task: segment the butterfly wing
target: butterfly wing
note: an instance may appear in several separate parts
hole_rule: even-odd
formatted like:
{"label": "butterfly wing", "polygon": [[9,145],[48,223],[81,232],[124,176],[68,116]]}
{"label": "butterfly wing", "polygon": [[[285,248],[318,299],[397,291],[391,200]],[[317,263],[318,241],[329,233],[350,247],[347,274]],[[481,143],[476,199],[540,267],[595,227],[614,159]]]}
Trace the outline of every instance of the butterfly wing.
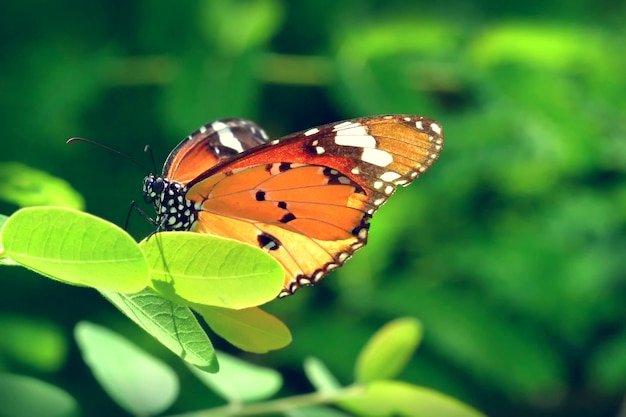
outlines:
{"label": "butterfly wing", "polygon": [[218,120],[203,126],[181,141],[172,151],[166,160],[163,170],[163,177],[186,184],[213,166],[238,154],[255,147],[268,142],[269,138],[263,129],[252,121],[236,118]]}
{"label": "butterfly wing", "polygon": [[428,169],[438,157],[443,145],[443,133],[439,124],[425,117],[405,115],[390,115],[355,119],[310,129],[258,147],[215,166],[188,183],[187,199],[202,207],[191,230],[235,239],[265,249],[281,263],[285,270],[285,282],[282,296],[291,294],[304,285],[315,284],[330,271],[340,266],[358,249],[366,244],[371,215],[395,192],[398,185],[407,185]]}

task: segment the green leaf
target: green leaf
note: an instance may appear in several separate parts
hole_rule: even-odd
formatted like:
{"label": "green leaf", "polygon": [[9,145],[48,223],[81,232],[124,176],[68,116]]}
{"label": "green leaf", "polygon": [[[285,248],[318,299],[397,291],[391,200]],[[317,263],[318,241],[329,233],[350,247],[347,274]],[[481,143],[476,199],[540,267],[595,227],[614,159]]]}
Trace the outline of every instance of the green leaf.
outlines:
{"label": "green leaf", "polygon": [[100,291],[102,295],[133,321],[175,354],[188,363],[209,372],[217,372],[219,367],[213,346],[191,310],[187,307],[163,298],[148,288],[139,293],[127,295],[108,291]]}
{"label": "green leaf", "polygon": [[56,371],[62,366],[67,354],[67,342],[62,330],[57,325],[42,318],[27,317],[16,314],[0,314],[0,329],[2,329],[0,340],[0,352],[15,361],[41,371]]}
{"label": "green leaf", "polygon": [[76,191],[65,181],[47,173],[16,162],[4,162],[0,164],[0,198],[17,205],[21,207],[32,206],[61,206],[80,210],[84,208],[84,201],[81,195]]}
{"label": "green leaf", "polygon": [[169,407],[177,398],[179,391],[179,381],[173,370],[164,363],[148,354],[121,336],[103,327],[87,322],[79,322],[75,328],[75,337],[81,351],[83,358],[102,387],[116,403],[133,415],[144,416],[159,414]]}
{"label": "green leaf", "polygon": [[283,287],[284,272],[279,263],[260,249],[234,241],[191,232],[166,232],[155,235],[140,243],[151,267],[152,287],[166,298],[179,301],[182,299],[193,303],[235,309],[240,309],[256,306],[275,299]]}
{"label": "green leaf", "polygon": [[327,407],[321,406],[313,406],[309,407],[304,407],[298,408],[294,410],[288,410],[284,413],[286,417],[354,417],[351,415],[347,414],[342,411],[335,409]]}
{"label": "green leaf", "polygon": [[74,398],[61,389],[42,381],[32,378],[24,376],[9,374],[0,374],[0,416],[5,417],[78,417],[80,414],[78,405]]}
{"label": "green leaf", "polygon": [[148,267],[144,255],[130,236],[120,228],[99,218],[73,209],[52,207],[33,207],[19,210],[10,217],[4,225],[0,239],[6,255],[22,265],[43,275],[70,284],[81,285],[129,293],[136,292],[146,287],[149,279]]}
{"label": "green leaf", "polygon": [[304,368],[305,374],[312,385],[315,387],[316,391],[324,393],[333,393],[338,391],[342,387],[323,362],[316,358],[310,357],[305,359],[304,364]]}
{"label": "green leaf", "polygon": [[365,383],[377,380],[392,379],[402,371],[414,353],[422,337],[422,327],[420,322],[412,318],[401,318],[388,323],[375,333],[360,353],[356,362],[355,373],[356,382]]}
{"label": "green leaf", "polygon": [[430,389],[396,381],[377,381],[366,386],[364,392],[360,395],[356,395],[339,403],[340,406],[359,416],[368,417],[381,417],[392,416],[415,417],[483,417],[483,414],[455,399]]}
{"label": "green leaf", "polygon": [[[6,256],[0,241],[0,265],[14,266],[19,265],[19,264],[12,259],[7,256]],[[2,215],[0,215],[0,229],[1,231],[3,226],[6,221],[7,221],[9,217]]]}
{"label": "green leaf", "polygon": [[291,333],[284,323],[274,316],[256,307],[239,310],[235,310],[201,305],[192,306],[204,319],[214,332],[235,346],[245,351],[257,353],[265,353],[271,350],[281,349],[291,343]]}
{"label": "green leaf", "polygon": [[206,385],[229,402],[251,402],[265,399],[270,397],[281,389],[283,382],[281,375],[273,369],[262,367],[248,363],[219,351],[220,372],[216,374],[210,374],[193,367],[189,367],[192,372]]}

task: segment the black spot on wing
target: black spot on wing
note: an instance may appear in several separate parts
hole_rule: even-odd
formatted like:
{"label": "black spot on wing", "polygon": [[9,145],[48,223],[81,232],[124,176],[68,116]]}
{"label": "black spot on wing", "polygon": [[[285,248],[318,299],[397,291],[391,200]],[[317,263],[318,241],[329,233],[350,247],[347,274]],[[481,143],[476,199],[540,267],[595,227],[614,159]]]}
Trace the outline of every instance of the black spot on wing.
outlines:
{"label": "black spot on wing", "polygon": [[291,214],[293,213],[289,213],[285,215],[280,219],[280,222],[285,223],[287,223],[296,219],[295,215]]}
{"label": "black spot on wing", "polygon": [[258,243],[261,249],[264,249],[270,251],[276,250],[280,248],[281,244],[279,240],[273,236],[267,233],[261,233],[257,238]]}

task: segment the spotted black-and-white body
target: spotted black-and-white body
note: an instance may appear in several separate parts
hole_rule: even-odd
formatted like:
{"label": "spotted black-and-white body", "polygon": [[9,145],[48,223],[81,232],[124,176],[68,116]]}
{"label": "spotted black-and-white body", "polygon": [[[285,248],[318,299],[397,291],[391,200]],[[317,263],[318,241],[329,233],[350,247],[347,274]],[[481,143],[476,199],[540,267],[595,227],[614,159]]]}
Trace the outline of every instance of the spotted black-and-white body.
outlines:
{"label": "spotted black-and-white body", "polygon": [[143,189],[145,201],[154,205],[157,214],[156,223],[158,231],[189,231],[198,217],[198,212],[201,208],[201,204],[192,202],[186,199],[187,187],[181,183],[152,175],[148,175],[144,180],[144,187]]}

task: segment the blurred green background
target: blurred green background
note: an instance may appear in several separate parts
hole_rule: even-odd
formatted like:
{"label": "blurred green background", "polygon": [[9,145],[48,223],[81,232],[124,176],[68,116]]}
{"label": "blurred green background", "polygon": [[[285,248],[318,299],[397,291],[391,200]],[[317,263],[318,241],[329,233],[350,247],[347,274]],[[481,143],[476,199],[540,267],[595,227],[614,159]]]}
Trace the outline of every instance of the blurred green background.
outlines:
{"label": "blurred green background", "polygon": [[[218,1],[4,1],[0,7],[0,121],[2,128],[0,162],[19,162],[64,179],[83,195],[87,211],[122,225],[131,200],[140,200],[145,170],[101,149],[83,144],[65,145],[70,136],[87,137],[128,153],[152,169],[143,145],[151,144],[159,166],[179,140],[204,123],[227,116],[253,118],[274,137],[342,119],[385,113],[423,114],[441,122],[447,141],[440,160],[417,183],[401,191],[373,218],[369,245],[318,286],[266,306],[290,326],[295,341],[285,350],[265,355],[238,354],[242,357],[280,370],[288,377],[289,394],[309,391],[300,367],[306,356],[320,357],[347,384],[356,354],[369,335],[384,322],[400,316],[415,316],[424,322],[426,339],[402,379],[444,391],[493,416],[618,416],[626,390],[626,237],[626,34],[624,2],[582,0],[533,2],[364,0],[292,2],[276,0]],[[0,369],[34,376],[58,385],[77,397],[87,416],[124,415],[96,383],[79,357],[71,333],[76,322],[86,319],[109,326],[174,364],[179,361],[138,329],[94,291],[62,285],[14,266],[0,270]],[[175,410],[183,411],[222,403],[187,375]],[[129,230],[138,239],[151,232],[152,226],[136,215]],[[11,214],[18,206],[1,202],[0,213]]]}

